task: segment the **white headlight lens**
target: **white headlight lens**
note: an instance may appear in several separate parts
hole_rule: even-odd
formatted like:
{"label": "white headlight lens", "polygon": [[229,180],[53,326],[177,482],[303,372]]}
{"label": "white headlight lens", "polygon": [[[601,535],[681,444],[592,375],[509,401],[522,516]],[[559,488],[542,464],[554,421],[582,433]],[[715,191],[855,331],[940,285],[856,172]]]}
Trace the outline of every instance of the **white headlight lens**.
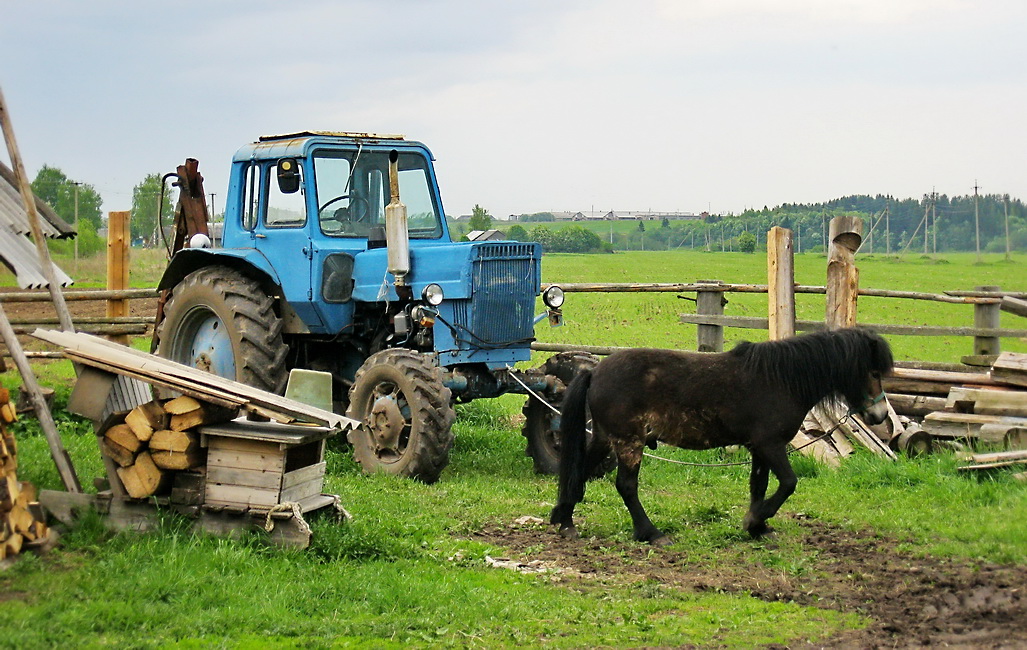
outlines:
{"label": "white headlight lens", "polygon": [[426,286],[422,292],[422,298],[428,305],[437,306],[443,301],[444,297],[443,289],[437,284],[433,283]]}
{"label": "white headlight lens", "polygon": [[564,304],[565,298],[564,291],[558,286],[553,285],[544,291],[542,298],[546,306],[552,309],[559,309]]}

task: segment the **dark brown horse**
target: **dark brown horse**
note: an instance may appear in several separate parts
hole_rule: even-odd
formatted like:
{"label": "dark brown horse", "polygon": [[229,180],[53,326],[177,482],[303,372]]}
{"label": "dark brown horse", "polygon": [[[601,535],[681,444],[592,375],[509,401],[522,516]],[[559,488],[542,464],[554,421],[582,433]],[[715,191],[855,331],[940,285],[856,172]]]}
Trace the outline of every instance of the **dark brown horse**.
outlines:
{"label": "dark brown horse", "polygon": [[[582,499],[595,448],[586,453],[586,405],[591,412],[596,444],[610,444],[618,460],[616,487],[631,514],[635,540],[666,544],[669,539],[651,523],[637,496],[638,476],[644,448],[662,442],[690,450],[743,444],[751,451],[750,506],[742,527],[755,538],[771,531],[766,523],[794,491],[797,481],[787,456],[786,446],[799,429],[807,412],[825,397],[843,403],[873,425],[882,422],[887,415],[880,378],[892,369],[893,361],[889,343],[872,331],[855,328],[809,334],[779,341],[741,344],[726,353],[694,353],[652,349],[633,349],[612,354],[592,370],[579,373],[565,392],[561,419],[562,453],[560,464],[558,502],[551,515],[551,523],[559,525],[562,536],[577,538],[572,511]],[[775,475],[779,486],[770,498],[766,498],[770,471]]]}

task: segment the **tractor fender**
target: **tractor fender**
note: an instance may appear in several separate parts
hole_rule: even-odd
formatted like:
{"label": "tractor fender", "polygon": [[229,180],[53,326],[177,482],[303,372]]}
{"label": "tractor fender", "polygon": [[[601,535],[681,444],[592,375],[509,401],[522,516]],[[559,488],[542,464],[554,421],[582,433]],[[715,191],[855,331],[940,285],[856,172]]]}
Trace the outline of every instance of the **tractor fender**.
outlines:
{"label": "tractor fender", "polygon": [[218,265],[233,269],[258,282],[263,292],[276,300],[276,310],[284,322],[285,332],[296,334],[310,334],[309,326],[288,302],[282,298],[283,294],[279,277],[268,260],[260,251],[250,248],[214,249],[201,249],[182,249],[173,256],[158,285],[160,291],[171,289],[191,273],[203,267]]}
{"label": "tractor fender", "polygon": [[158,285],[159,290],[171,289],[189,274],[206,266],[219,265],[234,269],[258,281],[268,295],[280,295],[280,280],[270,263],[262,253],[255,249],[219,249],[215,250],[198,248],[196,249],[182,249],[173,256]]}

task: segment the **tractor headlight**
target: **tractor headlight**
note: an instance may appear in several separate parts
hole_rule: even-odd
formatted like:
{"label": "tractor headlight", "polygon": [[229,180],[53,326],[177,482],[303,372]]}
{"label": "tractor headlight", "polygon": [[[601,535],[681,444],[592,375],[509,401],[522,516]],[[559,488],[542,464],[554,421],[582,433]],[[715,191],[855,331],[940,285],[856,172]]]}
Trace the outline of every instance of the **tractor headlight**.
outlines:
{"label": "tractor headlight", "polygon": [[422,300],[430,306],[438,306],[444,300],[444,293],[442,288],[439,284],[432,283],[425,287],[422,292]]}
{"label": "tractor headlight", "polygon": [[559,309],[564,304],[565,298],[565,294],[561,287],[554,285],[548,288],[543,292],[542,297],[543,301],[548,308],[553,309]]}

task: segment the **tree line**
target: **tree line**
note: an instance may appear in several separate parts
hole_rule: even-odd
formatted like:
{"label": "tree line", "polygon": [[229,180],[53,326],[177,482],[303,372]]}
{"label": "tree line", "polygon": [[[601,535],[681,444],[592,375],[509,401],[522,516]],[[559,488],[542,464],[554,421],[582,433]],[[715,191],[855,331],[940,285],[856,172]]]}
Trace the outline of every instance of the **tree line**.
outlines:
{"label": "tree line", "polygon": [[[1012,250],[1027,250],[1027,212],[1023,200],[997,194],[949,196],[944,194],[902,199],[882,194],[847,196],[820,203],[799,204],[785,203],[773,208],[749,209],[738,215],[715,215],[688,220],[639,221],[630,231],[604,232],[609,222],[559,225],[551,211],[522,216],[519,222],[500,228],[508,240],[540,242],[547,252],[610,252],[616,250],[663,250],[684,248],[705,250],[752,252],[765,245],[765,233],[775,225],[792,229],[796,252],[821,252],[826,249],[828,225],[832,216],[853,215],[864,218],[864,252],[875,253],[973,251],[979,244],[981,251],[1002,252],[1008,244]],[[105,226],[101,197],[91,184],[70,179],[58,168],[44,164],[32,182],[32,190],[70,224],[78,223],[78,251],[85,256],[102,250],[105,241],[96,233]],[[157,245],[159,223],[170,224],[174,206],[167,185],[162,186],[160,173],[146,174],[133,189],[130,226],[133,244]],[[494,219],[485,208],[476,204],[467,226],[455,222],[451,229],[456,239],[466,238],[468,232],[493,228]],[[56,241],[51,244],[58,252],[70,252],[72,241]],[[157,216],[161,193],[164,197],[161,219]]]}

